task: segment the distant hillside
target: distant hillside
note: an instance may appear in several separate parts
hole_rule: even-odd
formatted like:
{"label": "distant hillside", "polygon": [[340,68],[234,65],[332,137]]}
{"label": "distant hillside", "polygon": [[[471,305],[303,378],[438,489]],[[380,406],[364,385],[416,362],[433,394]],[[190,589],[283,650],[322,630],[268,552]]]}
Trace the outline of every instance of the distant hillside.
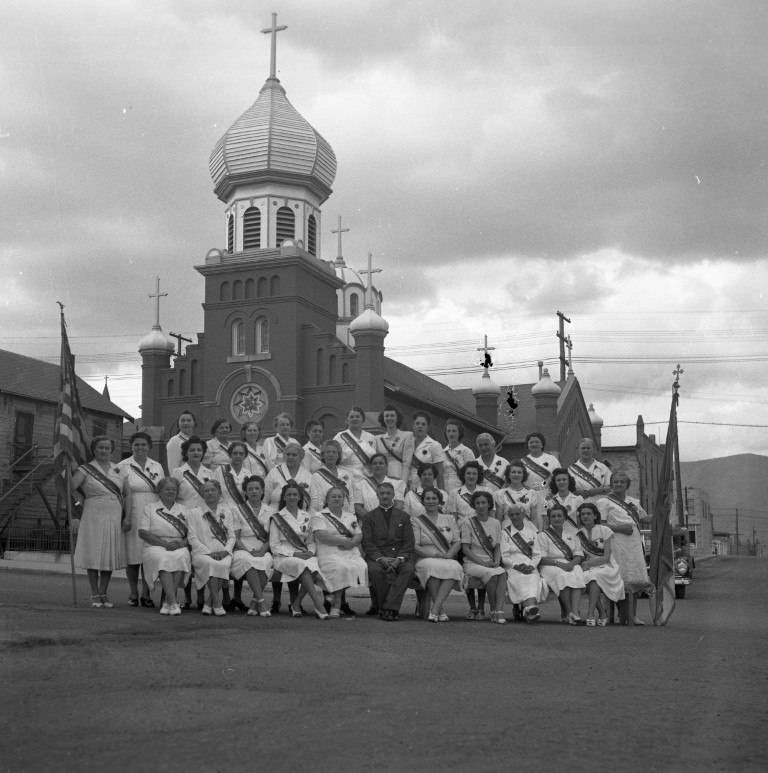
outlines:
{"label": "distant hillside", "polygon": [[739,508],[739,530],[743,542],[751,538],[753,526],[759,540],[768,544],[768,494],[765,489],[768,482],[768,457],[754,454],[742,454],[726,457],[681,463],[682,486],[695,487],[708,492],[716,530],[727,530],[735,533],[734,509]]}

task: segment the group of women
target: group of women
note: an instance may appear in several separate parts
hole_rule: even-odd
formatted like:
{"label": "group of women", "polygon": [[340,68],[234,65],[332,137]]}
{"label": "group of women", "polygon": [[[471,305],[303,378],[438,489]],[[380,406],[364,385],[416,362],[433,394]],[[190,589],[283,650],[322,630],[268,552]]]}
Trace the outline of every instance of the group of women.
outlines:
{"label": "group of women", "polygon": [[[378,418],[384,432],[375,436],[364,430],[365,412],[356,406],[348,412],[346,429],[322,442],[323,425],[314,420],[304,428],[309,441],[302,446],[292,435],[295,426],[289,413],[276,416],[273,435],[262,442],[258,423],[246,423],[233,441],[228,420],[215,421],[208,441],[195,434],[196,418],[187,411],[178,418],[179,433],[169,440],[166,451],[171,475],[148,456],[153,439],[142,431],[130,437],[131,457],[113,464],[114,442],[101,436],[91,441],[93,460],[72,472],[72,482],[85,498],[74,560],[89,573],[92,607],[113,607],[107,594],[111,572],[125,566],[129,584],[129,605],[153,607],[151,587],[162,587],[161,615],[176,616],[192,605],[192,584],[198,591],[197,605],[205,615],[222,615],[234,608],[262,618],[281,609],[282,582],[289,583],[289,614],[302,616],[302,601],[307,595],[319,620],[355,614],[346,601],[345,589],[367,585],[367,569],[362,550],[361,517],[378,506],[377,488],[385,481],[394,487],[395,506],[409,512],[413,526],[415,574],[430,600],[428,620],[447,622],[444,605],[452,589],[467,593],[470,620],[483,620],[486,595],[492,622],[505,623],[505,601],[513,603],[515,617],[532,623],[540,618],[539,605],[552,590],[559,599],[562,621],[573,625],[604,626],[608,617],[606,601],[619,602],[623,621],[635,616],[635,594],[649,589],[639,525],[649,517],[627,493],[629,478],[596,462],[591,439],[579,443],[579,458],[568,470],[544,450],[547,442],[538,432],[527,436],[527,456],[510,462],[497,455],[493,437],[479,434],[475,452],[463,444],[464,428],[456,418],[447,420],[444,447],[427,434],[431,417],[423,412],[414,413],[412,431],[405,431],[399,410],[387,405]],[[247,583],[254,597],[248,607],[242,601],[242,587]],[[267,606],[265,591],[270,580],[273,588],[272,607]],[[586,595],[586,619],[580,616],[581,597]],[[235,579],[234,600],[229,597],[230,579]]]}

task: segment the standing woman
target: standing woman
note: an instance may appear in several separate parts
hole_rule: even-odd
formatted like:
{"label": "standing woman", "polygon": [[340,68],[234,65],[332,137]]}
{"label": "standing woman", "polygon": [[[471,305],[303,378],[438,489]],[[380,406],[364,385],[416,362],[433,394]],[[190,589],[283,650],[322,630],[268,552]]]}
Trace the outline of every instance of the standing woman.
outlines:
{"label": "standing woman", "polygon": [[258,423],[250,421],[245,423],[242,427],[240,433],[240,439],[246,444],[247,454],[245,464],[252,475],[256,475],[265,478],[269,470],[269,465],[263,451],[261,444],[261,430]]}
{"label": "standing woman", "polygon": [[171,471],[172,477],[179,481],[179,502],[186,510],[204,506],[204,500],[202,496],[202,485],[213,477],[213,472],[202,464],[207,448],[206,442],[193,434],[182,446],[182,456],[183,464]]}
{"label": "standing woman", "polygon": [[323,597],[314,584],[317,580],[325,590],[327,586],[315,556],[316,544],[312,535],[310,517],[307,511],[300,508],[303,497],[303,489],[293,481],[289,481],[282,489],[279,504],[279,510],[273,514],[270,524],[270,547],[275,567],[288,582],[298,580],[301,586],[295,601],[288,606],[293,617],[301,617],[300,604],[304,595],[308,593],[313,603],[316,617],[321,620],[327,620],[330,616],[323,610]]}
{"label": "standing woman", "polygon": [[443,509],[443,503],[447,503],[448,497],[445,491],[436,487],[436,482],[438,475],[438,470],[437,465],[430,463],[423,463],[419,465],[418,476],[419,485],[411,487],[406,495],[403,508],[410,516],[414,517],[419,515],[424,512],[424,507],[422,503],[422,496],[424,491],[431,489],[435,489],[440,492],[441,512]]}
{"label": "standing woman", "polygon": [[253,599],[247,612],[247,616],[269,617],[271,613],[267,608],[264,596],[264,590],[273,570],[273,561],[269,549],[269,535],[270,521],[273,510],[263,503],[264,489],[264,480],[257,474],[245,478],[242,485],[245,501],[243,506],[234,513],[235,543],[230,575],[235,579],[236,598],[238,581],[241,588],[243,580],[247,581],[253,593]]}
{"label": "standing woman", "polygon": [[565,468],[557,468],[553,470],[548,486],[549,496],[546,502],[547,513],[555,505],[560,505],[565,508],[566,516],[564,527],[566,532],[575,534],[579,527],[578,514],[578,508],[585,500],[575,492],[576,483],[572,477]]}
{"label": "standing woman", "polygon": [[652,518],[643,510],[638,500],[627,495],[630,484],[629,476],[624,471],[617,471],[612,474],[610,481],[612,493],[597,502],[601,515],[601,519],[614,533],[612,552],[619,566],[625,589],[627,603],[620,604],[622,622],[626,624],[631,616],[636,626],[645,624],[636,614],[636,601],[638,593],[652,589],[647,570],[640,530],[642,521],[648,521]]}
{"label": "standing woman", "polygon": [[494,438],[488,433],[482,433],[476,437],[476,444],[478,452],[477,459],[484,473],[484,482],[486,487],[493,492],[500,490],[504,485],[504,473],[508,465],[507,460],[501,457],[496,454],[496,446]]}
{"label": "standing woman", "polygon": [[566,511],[562,505],[556,504],[549,511],[550,524],[538,537],[542,557],[539,564],[541,574],[551,590],[558,596],[561,606],[561,621],[575,626],[585,624],[578,615],[579,601],[586,584],[580,564],[584,556],[579,540],[575,535],[564,531],[563,526],[566,519]]}
{"label": "standing woman", "polygon": [[112,572],[126,567],[123,532],[131,528],[131,491],[123,471],[110,461],[115,445],[111,438],[102,435],[93,438],[89,446],[94,460],[82,465],[72,472],[71,483],[73,489],[79,488],[85,497],[73,562],[79,567],[86,569],[91,590],[91,606],[112,608],[113,604],[108,599],[107,594]]}
{"label": "standing woman", "polygon": [[[403,429],[404,419],[398,410],[392,405],[386,405],[378,417],[378,423],[385,429],[384,433],[375,437],[376,452],[386,455],[387,463],[387,477],[399,480],[403,482],[403,493],[409,481],[410,471],[414,448],[414,442],[413,433]],[[378,507],[378,501],[374,507]]]}
{"label": "standing woman", "polygon": [[160,614],[176,616],[182,614],[177,599],[177,591],[189,579],[191,572],[191,562],[185,509],[176,502],[179,489],[178,481],[174,478],[164,477],[158,481],[157,489],[159,496],[159,501],[146,506],[138,521],[138,534],[144,544],[143,559],[143,569],[148,582],[153,585],[159,580],[166,598],[160,610]]}
{"label": "standing woman", "polygon": [[410,485],[413,489],[419,485],[419,470],[423,464],[434,464],[436,471],[436,476],[437,485],[440,489],[444,489],[444,483],[443,472],[445,460],[445,455],[442,448],[438,442],[428,435],[428,431],[432,418],[427,411],[418,411],[413,414],[412,421],[414,448],[410,472]]}
{"label": "standing woman", "polygon": [[326,492],[325,505],[311,517],[311,528],[316,547],[318,565],[326,584],[326,588],[333,598],[329,615],[331,619],[338,619],[344,609],[343,595],[347,588],[355,586],[367,586],[367,566],[359,548],[362,541],[362,533],[356,516],[348,507],[348,501],[345,491],[337,487],[331,487]]}
{"label": "standing woman", "polygon": [[276,434],[265,439],[262,448],[262,452],[266,459],[270,470],[285,461],[284,454],[285,447],[291,440],[291,434],[294,428],[294,424],[292,416],[286,412],[282,412],[276,416],[272,423]]}
{"label": "standing woman", "polygon": [[131,528],[125,531],[126,563],[126,573],[129,585],[129,606],[154,607],[147,581],[142,577],[142,594],[139,599],[138,580],[142,567],[144,548],[144,543],[138,534],[138,524],[146,506],[158,502],[159,498],[156,489],[156,484],[165,474],[161,464],[148,457],[148,452],[152,447],[152,440],[149,434],[141,431],[133,434],[129,440],[133,455],[117,464],[125,475],[132,492]]}
{"label": "standing woman", "polygon": [[558,459],[552,455],[544,453],[546,441],[542,433],[536,432],[527,434],[525,442],[528,454],[521,460],[525,465],[529,473],[527,483],[528,487],[535,490],[541,490],[545,488],[549,480],[553,470],[561,466]]}
{"label": "standing woman", "polygon": [[346,419],[347,429],[338,433],[334,439],[340,444],[342,452],[339,464],[351,477],[354,482],[359,481],[363,474],[370,472],[370,460],[375,451],[375,440],[372,434],[363,430],[365,415],[363,409],[354,405],[349,411]]}
{"label": "standing woman", "polygon": [[182,465],[182,444],[188,440],[194,433],[197,423],[195,416],[189,411],[183,411],[179,416],[176,423],[179,429],[178,433],[169,439],[166,445],[166,457],[167,469],[171,474],[174,470]]}
{"label": "standing woman", "polygon": [[244,441],[234,441],[227,447],[227,452],[230,462],[219,466],[213,473],[213,479],[220,483],[222,494],[221,501],[231,508],[235,508],[244,502],[244,498],[242,486],[245,479],[251,474],[250,469],[246,466],[247,446]]}
{"label": "standing woman", "polygon": [[[593,502],[585,502],[578,508],[578,514],[581,525],[577,533],[584,552],[585,558],[581,565],[584,575],[589,602],[586,624],[591,627],[598,625],[602,627],[607,624],[607,616],[601,600],[601,592],[605,594],[610,600],[617,603],[622,601],[625,595],[624,586],[619,567],[612,555],[612,542],[615,536],[610,529],[600,523],[600,511]],[[597,608],[597,620],[595,613]]]}
{"label": "standing woman", "polygon": [[459,487],[448,495],[447,511],[460,521],[465,518],[473,516],[475,512],[471,504],[473,494],[476,490],[485,491],[491,490],[482,485],[483,479],[483,471],[479,461],[472,459],[464,464],[458,473]]}
{"label": "standing woman", "polygon": [[594,442],[588,438],[583,438],[578,445],[579,459],[567,469],[574,478],[576,485],[576,492],[586,500],[594,501],[611,492],[610,482],[610,471],[607,466],[595,460],[594,455],[595,449]]}
{"label": "standing woman", "polygon": [[443,611],[443,604],[452,590],[461,590],[464,584],[464,572],[461,565],[456,559],[461,546],[459,528],[454,517],[440,512],[441,496],[437,489],[428,489],[423,492],[422,499],[424,513],[411,519],[414,534],[415,572],[422,587],[426,589],[431,599],[431,606],[428,618],[429,622],[446,622],[450,619]]}
{"label": "standing woman", "polygon": [[282,489],[287,482],[292,480],[298,483],[304,493],[304,501],[301,509],[310,509],[310,497],[309,490],[312,479],[311,475],[302,464],[304,450],[297,440],[291,439],[286,445],[283,453],[284,461],[271,469],[265,481],[265,500],[273,509],[277,508],[280,498]]}
{"label": "standing woman", "polygon": [[211,430],[212,437],[207,444],[207,450],[203,462],[204,465],[214,471],[217,467],[230,462],[227,452],[227,448],[229,444],[229,435],[231,431],[231,424],[227,419],[219,418],[213,424]]}
{"label": "standing woman", "polygon": [[464,424],[457,419],[452,417],[447,419],[444,434],[447,444],[443,449],[445,457],[444,476],[445,489],[449,497],[456,492],[463,483],[460,473],[467,462],[474,460],[475,456],[472,450],[462,443],[465,432]]}
{"label": "standing woman", "polygon": [[310,512],[319,512],[325,507],[327,494],[332,487],[342,491],[344,498],[344,509],[348,511],[352,510],[351,500],[353,495],[351,474],[346,470],[337,466],[341,458],[342,450],[338,440],[327,440],[322,444],[321,453],[323,464],[312,475],[309,489],[310,501]]}
{"label": "standing woman", "polygon": [[302,462],[303,466],[311,473],[316,472],[322,464],[322,455],[321,446],[323,441],[324,425],[322,421],[315,419],[306,422],[304,432],[308,440],[303,447],[305,453]]}
{"label": "standing woman", "polygon": [[187,516],[188,538],[191,550],[195,581],[198,591],[208,586],[209,596],[202,609],[202,614],[222,616],[226,614],[222,601],[221,593],[224,582],[228,585],[233,551],[236,537],[232,515],[230,509],[220,502],[221,490],[219,482],[215,480],[210,480],[203,485],[204,508],[192,510]]}
{"label": "standing woman", "polygon": [[516,512],[520,512],[539,530],[543,526],[536,517],[533,510],[534,498],[533,492],[524,485],[528,475],[527,469],[520,459],[514,459],[508,466],[504,475],[506,486],[493,494],[496,506],[502,512],[502,521]]}
{"label": "standing woman", "polygon": [[[501,564],[501,523],[490,516],[493,506],[493,495],[486,491],[476,491],[472,497],[472,504],[475,514],[464,520],[460,528],[461,544],[464,555],[464,571],[467,576],[479,579],[488,594],[491,608],[491,622],[505,624],[504,607],[507,577],[506,571]],[[475,612],[474,619],[483,619],[482,608]]]}
{"label": "standing woman", "polygon": [[359,519],[379,506],[377,491],[380,484],[386,482],[392,485],[395,493],[394,506],[398,509],[403,509],[405,483],[400,479],[388,477],[388,462],[385,454],[376,452],[371,458],[371,476],[365,475],[353,486],[354,510]]}

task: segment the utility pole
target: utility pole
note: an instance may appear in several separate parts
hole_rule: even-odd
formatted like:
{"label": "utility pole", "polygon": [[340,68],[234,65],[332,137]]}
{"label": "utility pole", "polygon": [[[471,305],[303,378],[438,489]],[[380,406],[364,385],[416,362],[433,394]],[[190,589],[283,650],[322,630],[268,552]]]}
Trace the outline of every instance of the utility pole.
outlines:
{"label": "utility pole", "polygon": [[563,382],[566,380],[566,373],[567,361],[565,352],[566,344],[566,340],[564,326],[564,322],[571,323],[571,320],[565,316],[562,312],[557,311],[557,315],[559,319],[559,329],[557,335],[559,342],[560,375],[560,381]]}
{"label": "utility pole", "polygon": [[[674,435],[674,472],[676,480],[676,506],[678,527],[683,527],[684,523],[683,510],[681,473],[680,468],[679,445],[679,433],[676,431]],[[677,368],[673,372],[676,378],[673,387],[676,395],[679,388],[679,377],[684,371],[678,362]]]}
{"label": "utility pole", "polygon": [[735,520],[736,542],[736,553],[738,556],[740,551],[740,547],[739,543],[740,541],[739,532],[739,511],[738,506],[735,510]]}

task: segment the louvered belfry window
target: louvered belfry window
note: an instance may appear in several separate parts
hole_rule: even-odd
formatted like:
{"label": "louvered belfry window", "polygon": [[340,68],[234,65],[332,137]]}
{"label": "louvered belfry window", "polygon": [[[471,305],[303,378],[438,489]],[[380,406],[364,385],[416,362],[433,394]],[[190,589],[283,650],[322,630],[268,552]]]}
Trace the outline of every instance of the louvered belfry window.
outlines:
{"label": "louvered belfry window", "polygon": [[314,215],[309,215],[307,226],[307,250],[311,255],[316,256],[317,224]]}
{"label": "louvered belfry window", "polygon": [[231,255],[234,251],[234,219],[232,215],[229,215],[227,219],[227,250]]}
{"label": "louvered belfry window", "polygon": [[285,239],[293,239],[295,235],[295,216],[293,211],[287,207],[280,207],[277,212],[276,217],[276,246],[280,247],[282,243]]}
{"label": "louvered belfry window", "polygon": [[261,213],[258,207],[249,207],[245,212],[243,218],[243,249],[258,249],[261,245]]}

